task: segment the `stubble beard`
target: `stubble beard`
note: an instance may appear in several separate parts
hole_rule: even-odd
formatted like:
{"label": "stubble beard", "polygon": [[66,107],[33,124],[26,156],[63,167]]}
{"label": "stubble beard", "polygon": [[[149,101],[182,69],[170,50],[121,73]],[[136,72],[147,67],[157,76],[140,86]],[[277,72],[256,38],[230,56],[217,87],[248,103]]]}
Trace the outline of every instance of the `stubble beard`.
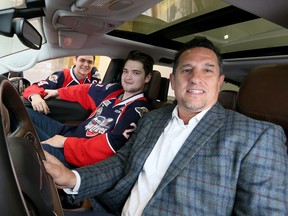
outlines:
{"label": "stubble beard", "polygon": [[202,110],[205,106],[206,105],[205,103],[197,104],[192,104],[186,101],[183,101],[183,106],[188,109],[194,111]]}

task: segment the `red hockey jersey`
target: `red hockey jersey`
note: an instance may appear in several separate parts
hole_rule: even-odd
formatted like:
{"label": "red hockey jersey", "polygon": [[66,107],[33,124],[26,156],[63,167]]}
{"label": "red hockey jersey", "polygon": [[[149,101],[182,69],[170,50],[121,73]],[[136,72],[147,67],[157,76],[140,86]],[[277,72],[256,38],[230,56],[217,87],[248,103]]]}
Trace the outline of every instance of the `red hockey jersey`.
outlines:
{"label": "red hockey jersey", "polygon": [[59,96],[62,99],[80,103],[85,109],[89,109],[93,111],[91,115],[86,120],[76,127],[66,126],[61,133],[63,135],[68,137],[64,144],[64,154],[65,158],[68,162],[77,166],[82,166],[94,163],[102,160],[112,155],[125,144],[130,137],[132,132],[136,129],[138,120],[142,117],[144,113],[148,111],[148,104],[143,92],[121,101],[118,98],[124,91],[119,84],[98,85],[94,84],[85,84],[80,86],[74,86],[67,88],[62,88],[58,90]]}
{"label": "red hockey jersey", "polygon": [[57,71],[50,75],[46,80],[42,80],[38,82],[33,84],[25,89],[23,93],[24,98],[29,99],[30,96],[34,94],[40,94],[43,98],[46,94],[44,89],[58,89],[62,87],[64,87],[81,84],[86,83],[91,83],[93,82],[98,83],[100,79],[99,74],[99,73],[96,67],[93,67],[91,71],[87,76],[85,79],[78,80],[76,76],[74,75],[74,71],[73,66],[71,69],[67,68],[62,71]]}

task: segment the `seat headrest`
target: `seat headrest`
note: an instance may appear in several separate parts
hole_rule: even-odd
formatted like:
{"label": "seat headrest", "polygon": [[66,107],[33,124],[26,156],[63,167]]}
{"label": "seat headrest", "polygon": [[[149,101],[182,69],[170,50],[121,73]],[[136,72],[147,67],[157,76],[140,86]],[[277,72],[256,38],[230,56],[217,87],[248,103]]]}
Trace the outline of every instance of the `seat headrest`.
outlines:
{"label": "seat headrest", "polygon": [[149,101],[155,101],[158,97],[160,89],[161,79],[161,73],[159,71],[155,70],[153,70],[152,73],[152,75],[149,83],[146,84],[144,92],[145,96],[148,100]]}
{"label": "seat headrest", "polygon": [[258,67],[252,70],[247,76],[244,80],[239,90],[237,104],[237,109],[239,112],[256,119],[268,121],[282,126],[287,134],[288,130],[288,84],[287,86],[288,78],[288,64],[284,65],[269,65]]}
{"label": "seat headrest", "polygon": [[237,91],[231,90],[223,90],[219,92],[218,100],[224,108],[229,109],[236,110],[237,97],[238,93]]}

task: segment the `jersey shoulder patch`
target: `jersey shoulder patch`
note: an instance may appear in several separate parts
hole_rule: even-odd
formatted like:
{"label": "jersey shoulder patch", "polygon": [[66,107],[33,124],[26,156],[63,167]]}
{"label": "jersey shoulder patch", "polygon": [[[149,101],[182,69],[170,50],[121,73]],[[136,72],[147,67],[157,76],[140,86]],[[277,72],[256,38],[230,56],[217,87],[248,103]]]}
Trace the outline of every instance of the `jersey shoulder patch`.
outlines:
{"label": "jersey shoulder patch", "polygon": [[53,74],[49,76],[49,81],[56,83],[58,82],[58,77],[59,79],[58,75]]}
{"label": "jersey shoulder patch", "polygon": [[141,117],[146,113],[150,111],[145,107],[135,107],[135,110],[139,115]]}

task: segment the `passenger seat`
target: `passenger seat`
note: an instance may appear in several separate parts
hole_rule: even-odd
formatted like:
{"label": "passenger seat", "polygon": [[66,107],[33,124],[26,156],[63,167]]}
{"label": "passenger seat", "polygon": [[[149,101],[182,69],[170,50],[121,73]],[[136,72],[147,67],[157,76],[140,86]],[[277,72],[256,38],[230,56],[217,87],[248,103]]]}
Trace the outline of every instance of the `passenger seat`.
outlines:
{"label": "passenger seat", "polygon": [[288,79],[288,64],[281,65],[269,65],[258,67],[249,72],[247,76],[244,80],[239,90],[237,102],[237,111],[247,116],[257,119],[271,122],[282,126],[287,136],[288,134],[288,105],[287,101],[288,97],[288,87],[287,83]]}
{"label": "passenger seat", "polygon": [[157,108],[156,103],[157,105],[157,99],[160,91],[161,79],[161,74],[159,71],[155,70],[152,71],[152,76],[149,83],[147,83],[144,90],[144,94],[148,101],[152,109],[153,109]]}
{"label": "passenger seat", "polygon": [[231,90],[223,90],[219,92],[218,100],[223,107],[227,109],[237,110],[236,109],[237,97],[238,93],[237,91]]}

